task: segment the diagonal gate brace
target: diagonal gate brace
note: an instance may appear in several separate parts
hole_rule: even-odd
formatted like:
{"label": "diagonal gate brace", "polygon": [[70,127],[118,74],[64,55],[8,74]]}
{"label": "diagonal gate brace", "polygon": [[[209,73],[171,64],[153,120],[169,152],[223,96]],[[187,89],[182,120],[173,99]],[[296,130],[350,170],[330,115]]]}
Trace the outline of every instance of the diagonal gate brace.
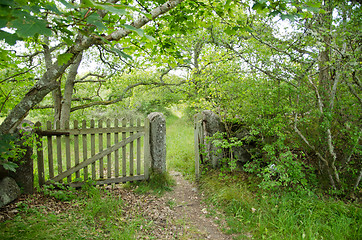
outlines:
{"label": "diagonal gate brace", "polygon": [[49,184],[51,180],[56,182],[61,180],[87,166],[91,164],[101,158],[109,154],[126,145],[132,142],[138,138],[144,135],[144,132],[139,132],[117,143],[97,154],[93,156],[73,167],[69,169],[55,177],[47,181],[47,184]]}

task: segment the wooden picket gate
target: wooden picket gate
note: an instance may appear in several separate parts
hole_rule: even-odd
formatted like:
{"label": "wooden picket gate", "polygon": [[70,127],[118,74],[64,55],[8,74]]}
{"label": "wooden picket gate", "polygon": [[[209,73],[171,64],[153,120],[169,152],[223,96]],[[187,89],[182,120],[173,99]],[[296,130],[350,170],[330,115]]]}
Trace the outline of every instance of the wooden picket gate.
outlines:
{"label": "wooden picket gate", "polygon": [[99,119],[97,127],[94,120],[90,121],[87,127],[87,121],[83,120],[80,127],[78,121],[74,121],[72,129],[66,121],[64,128],[60,129],[60,123],[58,120],[53,127],[49,120],[46,125],[46,129],[42,129],[40,121],[35,124],[37,136],[37,165],[39,184],[40,186],[53,182],[63,182],[75,187],[80,186],[86,181],[91,179],[98,185],[117,183],[121,183],[129,181],[143,180],[149,178],[150,155],[149,132],[149,121],[146,117],[143,126],[140,119],[128,121],[124,119],[120,122],[116,118],[112,125],[110,120],[105,121],[107,126],[103,127],[103,121]]}

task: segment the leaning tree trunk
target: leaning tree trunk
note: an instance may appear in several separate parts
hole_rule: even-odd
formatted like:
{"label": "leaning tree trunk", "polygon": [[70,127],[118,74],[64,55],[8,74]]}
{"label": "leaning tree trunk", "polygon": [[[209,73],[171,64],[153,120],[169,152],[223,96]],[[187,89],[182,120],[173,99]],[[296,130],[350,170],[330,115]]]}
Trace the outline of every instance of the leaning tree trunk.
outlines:
{"label": "leaning tree trunk", "polygon": [[[12,132],[26,116],[31,109],[42,101],[43,98],[61,84],[57,80],[73,62],[79,54],[90,47],[95,44],[105,44],[106,41],[117,41],[129,35],[132,31],[130,29],[122,28],[112,32],[108,35],[101,38],[96,36],[93,36],[82,39],[78,42],[68,48],[66,52],[72,54],[71,59],[66,63],[60,66],[57,61],[48,68],[41,78],[13,109],[7,116],[0,126],[0,134],[4,134]],[[143,15],[130,24],[131,25],[136,28],[140,28],[173,8],[185,0],[170,0],[155,8],[149,12],[150,16],[145,16]]]}

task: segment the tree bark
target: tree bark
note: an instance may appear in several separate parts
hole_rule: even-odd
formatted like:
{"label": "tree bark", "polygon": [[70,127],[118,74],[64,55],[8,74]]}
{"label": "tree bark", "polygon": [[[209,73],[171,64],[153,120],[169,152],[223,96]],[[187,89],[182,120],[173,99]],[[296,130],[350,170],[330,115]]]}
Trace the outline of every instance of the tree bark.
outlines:
{"label": "tree bark", "polygon": [[65,124],[65,122],[70,120],[70,114],[72,98],[75,79],[77,75],[78,69],[82,60],[82,51],[78,56],[75,61],[71,66],[68,74],[67,79],[65,84],[63,101],[61,106],[61,110],[60,121],[61,128],[63,128]]}

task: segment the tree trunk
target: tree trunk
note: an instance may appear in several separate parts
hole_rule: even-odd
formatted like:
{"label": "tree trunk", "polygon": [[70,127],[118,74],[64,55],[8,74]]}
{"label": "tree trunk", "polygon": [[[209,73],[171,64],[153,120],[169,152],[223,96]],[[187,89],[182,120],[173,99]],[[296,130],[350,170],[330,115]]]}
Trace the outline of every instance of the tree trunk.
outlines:
{"label": "tree trunk", "polygon": [[68,119],[69,122],[70,118],[71,104],[74,86],[75,79],[77,75],[78,69],[82,60],[82,51],[78,56],[75,61],[71,66],[69,71],[65,85],[64,92],[64,96],[61,108],[60,122],[61,128],[63,128],[65,123]]}
{"label": "tree trunk", "polygon": [[54,123],[58,120],[60,120],[62,107],[62,96],[60,83],[52,92],[53,103],[54,107]]}

